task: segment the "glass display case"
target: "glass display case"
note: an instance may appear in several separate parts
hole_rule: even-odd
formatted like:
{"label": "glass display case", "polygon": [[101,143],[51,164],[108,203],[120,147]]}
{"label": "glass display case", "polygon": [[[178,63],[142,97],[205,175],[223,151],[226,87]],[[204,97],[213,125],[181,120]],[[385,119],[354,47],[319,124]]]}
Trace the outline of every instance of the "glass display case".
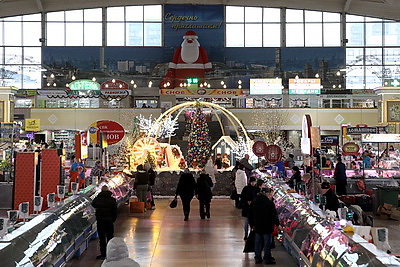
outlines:
{"label": "glass display case", "polygon": [[97,229],[95,215],[95,210],[91,205],[92,200],[100,192],[102,184],[107,184],[119,204],[126,202],[129,198],[132,192],[129,180],[126,180],[121,176],[116,175],[98,186],[89,186],[82,190],[79,194],[68,197],[64,202],[59,202],[57,206],[49,209],[37,215],[30,221],[17,226],[15,230],[0,239],[0,266],[60,266],[74,256],[76,252],[93,236]]}
{"label": "glass display case", "polygon": [[388,265],[395,266],[400,266],[400,262],[395,257],[377,249],[375,245],[369,243],[357,235],[348,235],[336,227],[334,221],[327,219],[317,205],[307,201],[299,195],[295,193],[286,193],[284,187],[269,179],[267,185],[274,189],[274,202],[276,206],[280,223],[283,229],[283,245],[296,260],[299,266],[384,266]]}

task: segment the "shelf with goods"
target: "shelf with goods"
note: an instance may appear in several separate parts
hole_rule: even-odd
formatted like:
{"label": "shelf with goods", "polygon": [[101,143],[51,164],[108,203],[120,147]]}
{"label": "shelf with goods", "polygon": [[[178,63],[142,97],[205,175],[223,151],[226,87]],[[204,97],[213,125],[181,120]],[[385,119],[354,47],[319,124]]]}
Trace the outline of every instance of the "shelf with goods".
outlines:
{"label": "shelf with goods", "polygon": [[60,144],[62,140],[64,144],[64,149],[66,149],[68,153],[68,151],[74,150],[75,142],[75,131],[71,131],[62,130],[58,131],[53,131],[52,134],[52,138],[59,147]]}
{"label": "shelf with goods", "polygon": [[396,265],[400,265],[400,262],[393,256],[389,255],[358,235],[353,233],[345,233],[337,224],[333,219],[327,217],[327,213],[321,210],[315,203],[308,201],[302,196],[295,193],[287,193],[284,185],[282,186],[268,178],[268,186],[275,190],[274,201],[277,209],[280,222],[283,229],[282,233],[280,237],[284,246],[297,262],[299,266],[366,266],[369,264],[376,266],[384,266],[388,264]]}

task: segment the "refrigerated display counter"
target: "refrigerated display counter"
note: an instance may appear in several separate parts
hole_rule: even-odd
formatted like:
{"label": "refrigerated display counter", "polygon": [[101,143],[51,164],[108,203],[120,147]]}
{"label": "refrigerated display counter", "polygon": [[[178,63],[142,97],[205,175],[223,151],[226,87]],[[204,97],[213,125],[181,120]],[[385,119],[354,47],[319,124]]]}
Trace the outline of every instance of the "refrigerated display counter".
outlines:
{"label": "refrigerated display counter", "polygon": [[335,222],[331,219],[326,217],[326,214],[314,203],[308,201],[301,196],[295,193],[286,193],[286,188],[269,179],[267,183],[275,191],[274,200],[278,213],[279,219],[283,230],[280,237],[283,245],[296,261],[299,266],[400,266],[400,262],[394,257],[381,250],[377,249],[375,245],[368,243],[368,241],[355,234],[347,234],[336,227]]}
{"label": "refrigerated display counter", "polygon": [[29,221],[24,223],[22,222],[18,223],[13,231],[0,238],[0,266],[64,266],[66,262],[76,255],[80,255],[87,247],[89,240],[96,237],[97,226],[95,216],[95,210],[91,205],[92,200],[100,192],[102,184],[107,184],[116,199],[119,205],[127,201],[132,193],[132,188],[129,182],[119,177],[115,178],[114,177],[101,183],[97,186],[91,185],[82,190],[77,195],[73,195],[67,198],[62,202],[57,203],[57,206],[50,208],[35,216]]}

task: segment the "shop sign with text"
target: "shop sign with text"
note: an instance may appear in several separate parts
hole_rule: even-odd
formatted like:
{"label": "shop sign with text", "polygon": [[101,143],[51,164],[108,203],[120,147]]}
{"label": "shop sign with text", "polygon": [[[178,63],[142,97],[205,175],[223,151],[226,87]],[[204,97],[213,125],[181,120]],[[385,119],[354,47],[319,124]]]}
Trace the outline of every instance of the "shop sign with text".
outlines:
{"label": "shop sign with text", "polygon": [[360,147],[356,144],[352,142],[350,142],[345,144],[344,144],[342,148],[342,153],[344,156],[351,155],[355,155],[355,156],[359,154],[359,151]]}
{"label": "shop sign with text", "polygon": [[100,90],[100,84],[91,80],[78,80],[71,82],[69,85],[70,90]]}
{"label": "shop sign with text", "polygon": [[125,134],[125,131],[123,127],[118,123],[113,121],[105,120],[101,120],[103,121],[99,121],[92,123],[89,127],[89,129],[90,141],[95,144],[100,144],[101,139],[101,135],[106,137],[107,144],[110,145],[115,144],[122,140]]}
{"label": "shop sign with text", "polygon": [[190,90],[185,88],[183,89],[160,89],[160,94],[163,95],[241,95],[243,90],[239,89],[208,89],[200,88],[196,90]]}

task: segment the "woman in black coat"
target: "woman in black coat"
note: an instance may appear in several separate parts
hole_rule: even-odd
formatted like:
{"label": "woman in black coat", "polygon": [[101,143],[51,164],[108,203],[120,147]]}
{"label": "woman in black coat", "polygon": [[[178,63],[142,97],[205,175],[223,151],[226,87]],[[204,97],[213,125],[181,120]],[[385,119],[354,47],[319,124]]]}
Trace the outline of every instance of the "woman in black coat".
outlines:
{"label": "woman in black coat", "polygon": [[190,204],[193,197],[195,193],[196,187],[196,182],[192,173],[190,173],[189,169],[185,169],[181,176],[180,177],[177,187],[175,195],[179,195],[182,201],[182,205],[184,214],[184,221],[188,221],[190,212]]}
{"label": "woman in black coat", "polygon": [[200,211],[200,215],[201,219],[205,219],[207,216],[207,220],[211,219],[210,218],[210,205],[212,197],[212,193],[211,188],[213,185],[213,183],[210,177],[207,173],[201,173],[199,178],[197,179],[196,196],[197,197],[199,201]]}
{"label": "woman in black coat", "polygon": [[292,166],[293,174],[290,179],[288,183],[289,187],[295,189],[298,193],[299,191],[299,186],[302,182],[302,178],[300,170],[297,166]]}
{"label": "woman in black coat", "polygon": [[250,177],[248,185],[244,187],[241,193],[240,198],[242,210],[242,217],[244,217],[245,218],[244,223],[244,240],[247,240],[249,227],[248,218],[249,211],[251,202],[253,201],[257,194],[257,189],[256,184],[257,182],[255,177]]}

